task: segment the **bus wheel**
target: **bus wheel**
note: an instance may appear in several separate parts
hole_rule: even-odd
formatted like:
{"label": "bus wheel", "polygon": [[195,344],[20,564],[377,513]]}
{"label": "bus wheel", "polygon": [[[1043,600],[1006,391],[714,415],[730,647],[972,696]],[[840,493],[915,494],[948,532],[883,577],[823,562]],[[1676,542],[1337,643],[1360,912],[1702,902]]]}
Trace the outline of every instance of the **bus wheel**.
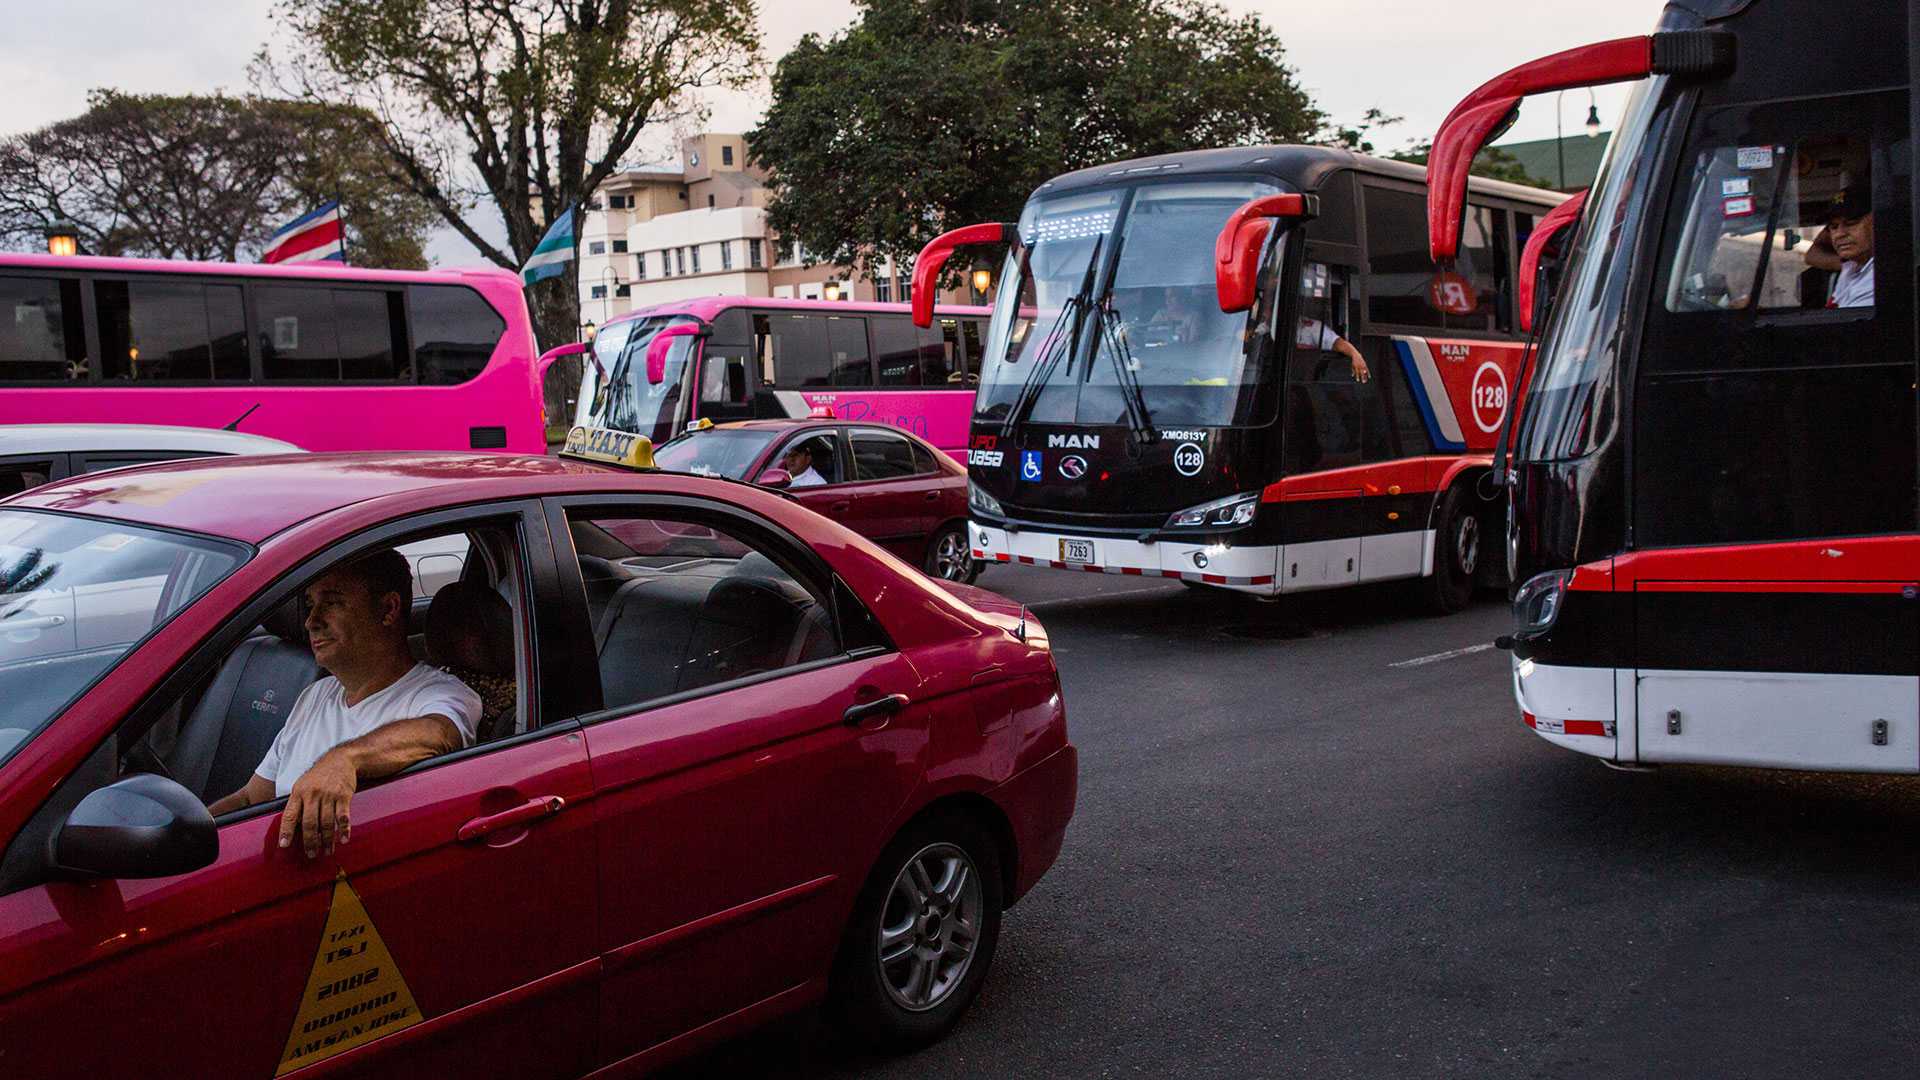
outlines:
{"label": "bus wheel", "polygon": [[1469,505],[1470,491],[1466,485],[1456,484],[1445,493],[1439,510],[1433,573],[1423,584],[1423,599],[1427,607],[1438,613],[1450,614],[1464,610],[1470,604],[1483,555],[1480,522]]}
{"label": "bus wheel", "polygon": [[929,542],[923,565],[924,572],[931,576],[963,584],[971,584],[978,577],[980,565],[972,556],[966,526],[962,524],[950,524],[937,532]]}

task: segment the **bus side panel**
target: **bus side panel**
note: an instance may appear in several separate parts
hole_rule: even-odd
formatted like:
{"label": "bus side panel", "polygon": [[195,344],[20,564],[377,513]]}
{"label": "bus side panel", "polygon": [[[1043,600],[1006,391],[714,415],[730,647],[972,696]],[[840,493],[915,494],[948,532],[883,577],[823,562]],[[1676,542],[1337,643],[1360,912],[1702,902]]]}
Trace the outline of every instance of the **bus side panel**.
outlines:
{"label": "bus side panel", "polygon": [[1412,337],[1398,335],[1392,338],[1394,351],[1403,369],[1421,417],[1436,448],[1447,452],[1490,453],[1510,407],[1509,393],[1525,347],[1517,342]]}

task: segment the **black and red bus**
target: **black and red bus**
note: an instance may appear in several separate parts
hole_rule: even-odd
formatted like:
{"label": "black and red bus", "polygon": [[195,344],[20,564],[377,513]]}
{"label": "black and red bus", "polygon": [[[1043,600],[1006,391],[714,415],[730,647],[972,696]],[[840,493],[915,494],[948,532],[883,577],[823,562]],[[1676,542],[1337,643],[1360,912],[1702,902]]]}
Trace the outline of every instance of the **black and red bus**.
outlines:
{"label": "black and red bus", "polygon": [[1018,223],[973,226],[938,237],[917,260],[915,297],[927,297],[946,257],[960,246],[1010,242],[983,357],[969,440],[973,552],[977,560],[1172,578],[1264,596],[1377,580],[1426,578],[1433,606],[1456,611],[1500,569],[1481,549],[1504,515],[1486,478],[1523,344],[1516,316],[1516,261],[1536,222],[1563,199],[1556,193],[1475,178],[1465,196],[1465,244],[1458,265],[1437,273],[1427,257],[1425,169],[1316,146],[1261,146],[1199,151],[1113,163],[1056,177],[1031,194]]}
{"label": "black and red bus", "polygon": [[1798,0],[1674,0],[1652,35],[1573,49],[1510,70],[1461,102],[1434,143],[1431,252],[1441,265],[1456,256],[1465,164],[1527,95],[1613,81],[1638,81],[1563,259],[1524,407],[1511,438],[1509,563],[1515,590],[1514,678],[1522,716],[1543,738],[1621,765],[1693,762],[1784,768],[1913,773],[1920,770],[1920,506],[1916,488],[1916,392],[1912,63],[1920,51],[1920,7],[1884,0],[1834,5]]}

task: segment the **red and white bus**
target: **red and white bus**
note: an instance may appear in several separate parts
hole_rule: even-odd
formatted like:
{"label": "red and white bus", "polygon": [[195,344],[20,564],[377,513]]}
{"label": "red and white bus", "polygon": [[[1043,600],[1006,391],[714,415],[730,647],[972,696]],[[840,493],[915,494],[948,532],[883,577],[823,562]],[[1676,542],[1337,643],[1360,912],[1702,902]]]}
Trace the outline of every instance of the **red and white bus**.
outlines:
{"label": "red and white bus", "polygon": [[1896,773],[1920,772],[1920,499],[1916,495],[1913,155],[1916,111],[1911,76],[1920,8],[1890,0],[1834,5],[1799,0],[1675,0],[1652,35],[1573,49],[1510,70],[1461,103],[1435,141],[1431,217],[1433,257],[1453,257],[1465,163],[1525,95],[1605,82],[1638,81],[1570,244],[1513,444],[1509,557],[1515,582],[1514,681],[1522,717],[1542,738],[1625,767],[1679,762]]}
{"label": "red and white bus", "polygon": [[981,560],[1173,578],[1266,596],[1380,580],[1426,578],[1432,605],[1458,611],[1495,568],[1481,556],[1481,533],[1499,519],[1486,478],[1524,340],[1515,319],[1515,263],[1536,222],[1563,198],[1551,192],[1476,178],[1469,196],[1467,256],[1456,269],[1437,274],[1427,258],[1425,169],[1324,147],[1273,146],[1207,150],[1114,163],[1053,178],[1032,194],[1018,224],[972,226],[936,238],[916,263],[915,296],[926,296],[945,258],[960,245],[1012,242],[986,344],[969,445],[974,555]]}
{"label": "red and white bus", "polygon": [[336,264],[252,265],[117,258],[0,254],[0,423],[57,422],[153,423],[221,429],[242,420],[241,430],[284,440],[310,450],[501,450],[544,453],[546,446],[537,348],[517,274],[488,269],[417,272],[346,268]]}
{"label": "red and white bus", "polygon": [[661,444],[700,420],[723,421],[825,416],[905,428],[962,461],[989,310],[984,308],[943,307],[926,330],[914,327],[909,305],[717,296],[664,303],[619,316],[601,326],[589,347],[574,424],[640,433]]}

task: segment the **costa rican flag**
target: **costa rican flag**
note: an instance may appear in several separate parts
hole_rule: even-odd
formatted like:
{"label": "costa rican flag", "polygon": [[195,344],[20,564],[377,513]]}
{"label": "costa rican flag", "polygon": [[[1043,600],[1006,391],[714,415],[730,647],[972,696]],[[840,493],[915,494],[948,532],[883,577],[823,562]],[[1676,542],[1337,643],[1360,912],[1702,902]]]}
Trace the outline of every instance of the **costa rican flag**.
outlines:
{"label": "costa rican flag", "polygon": [[346,261],[339,201],[328,203],[284,226],[274,234],[259,261],[265,263],[293,263],[311,261]]}

